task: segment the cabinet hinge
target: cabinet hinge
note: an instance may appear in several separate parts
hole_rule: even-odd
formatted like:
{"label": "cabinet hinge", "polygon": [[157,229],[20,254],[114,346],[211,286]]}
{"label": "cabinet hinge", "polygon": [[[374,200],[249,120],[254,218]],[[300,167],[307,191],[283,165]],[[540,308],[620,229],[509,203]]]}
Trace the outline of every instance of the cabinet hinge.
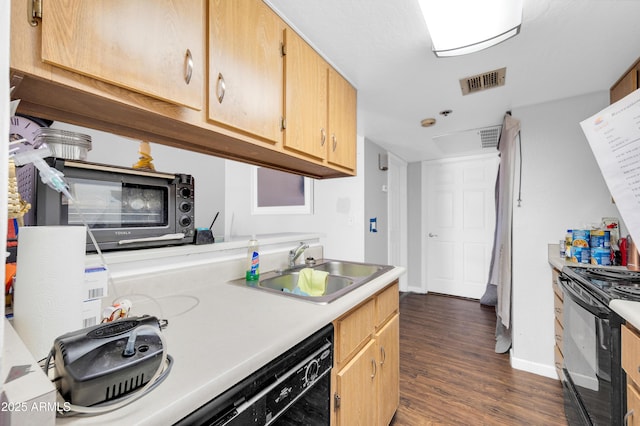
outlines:
{"label": "cabinet hinge", "polygon": [[340,400],[341,402],[340,394],[339,396],[336,392],[334,395],[334,409],[336,409],[340,407]]}
{"label": "cabinet hinge", "polygon": [[38,26],[39,22],[38,23],[37,19],[42,19],[42,0],[28,0],[27,3],[28,9],[27,14],[28,12],[28,21],[31,26]]}
{"label": "cabinet hinge", "polygon": [[281,43],[280,48],[281,46],[281,56],[286,56],[286,47],[285,43]]}
{"label": "cabinet hinge", "polygon": [[281,130],[283,130],[283,132],[286,128],[286,118],[282,117],[281,118]]}

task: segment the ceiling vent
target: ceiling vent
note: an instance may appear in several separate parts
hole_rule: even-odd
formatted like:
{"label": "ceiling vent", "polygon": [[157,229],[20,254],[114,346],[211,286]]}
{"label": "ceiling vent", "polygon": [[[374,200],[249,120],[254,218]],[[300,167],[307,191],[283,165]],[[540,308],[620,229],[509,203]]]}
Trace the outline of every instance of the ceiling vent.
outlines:
{"label": "ceiling vent", "polygon": [[466,78],[460,79],[460,84],[463,95],[465,95],[505,85],[506,67],[504,67],[499,69],[487,72]]}
{"label": "ceiling vent", "polygon": [[494,148],[498,146],[502,126],[493,126],[491,127],[487,127],[479,130],[479,133],[481,142],[481,146],[483,149],[488,148]]}
{"label": "ceiling vent", "polygon": [[502,125],[490,126],[446,134],[440,135],[433,137],[433,141],[440,151],[447,156],[480,154],[486,152],[485,150],[495,151],[499,141]]}

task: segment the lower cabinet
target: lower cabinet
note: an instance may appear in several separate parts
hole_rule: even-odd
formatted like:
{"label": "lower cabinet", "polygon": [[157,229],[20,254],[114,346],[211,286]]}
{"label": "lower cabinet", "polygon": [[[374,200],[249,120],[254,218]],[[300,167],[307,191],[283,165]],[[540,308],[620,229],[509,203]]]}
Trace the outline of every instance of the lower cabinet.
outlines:
{"label": "lower cabinet", "polygon": [[621,327],[622,353],[622,369],[626,372],[627,384],[627,411],[625,415],[625,425],[632,426],[630,425],[640,426],[640,333],[626,324]]}
{"label": "lower cabinet", "polygon": [[335,396],[334,401],[338,425],[376,425],[376,403],[377,391],[376,371],[377,367],[375,342],[371,340],[366,345],[337,375]]}
{"label": "lower cabinet", "polygon": [[343,426],[354,426],[389,425],[399,405],[399,305],[398,281],[394,281],[387,287],[334,322],[336,332],[334,377],[333,424]]}
{"label": "lower cabinet", "polygon": [[554,327],[555,335],[554,358],[556,371],[559,379],[562,380],[562,369],[564,365],[563,348],[564,329],[563,328],[563,293],[558,283],[560,272],[557,268],[552,268],[552,285],[554,293],[554,312],[555,316]]}
{"label": "lower cabinet", "polygon": [[375,338],[378,358],[378,365],[377,369],[378,381],[378,394],[377,398],[378,410],[378,425],[389,425],[399,405],[399,315],[395,314],[383,328],[377,333]]}

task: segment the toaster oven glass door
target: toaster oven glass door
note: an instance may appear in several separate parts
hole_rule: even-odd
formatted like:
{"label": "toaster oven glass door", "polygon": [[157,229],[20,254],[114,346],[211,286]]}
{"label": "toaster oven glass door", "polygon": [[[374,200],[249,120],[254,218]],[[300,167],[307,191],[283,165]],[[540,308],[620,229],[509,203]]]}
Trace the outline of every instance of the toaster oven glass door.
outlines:
{"label": "toaster oven glass door", "polygon": [[79,225],[85,222],[93,229],[100,228],[162,227],[167,227],[169,218],[168,205],[168,187],[143,185],[124,182],[101,181],[76,178],[67,178],[72,193],[75,199],[75,208],[68,208],[68,225]]}

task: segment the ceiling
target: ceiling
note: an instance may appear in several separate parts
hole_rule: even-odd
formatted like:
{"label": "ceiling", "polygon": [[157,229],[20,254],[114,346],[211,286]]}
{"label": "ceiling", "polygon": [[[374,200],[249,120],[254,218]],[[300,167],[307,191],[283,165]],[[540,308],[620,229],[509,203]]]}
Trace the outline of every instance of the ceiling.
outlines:
{"label": "ceiling", "polygon": [[[429,35],[417,0],[264,0],[275,10],[358,89],[358,134],[409,162],[486,152],[469,145],[469,136],[478,137],[477,130],[500,125],[504,114],[512,109],[609,89],[612,85],[640,55],[640,0],[524,0],[523,21],[520,34],[506,42],[477,53],[454,58],[438,58],[432,53]],[[459,79],[507,67],[504,86],[462,96]],[[421,119],[436,118],[436,124],[427,129],[420,126]],[[444,110],[453,110],[448,116],[438,114]]]}

